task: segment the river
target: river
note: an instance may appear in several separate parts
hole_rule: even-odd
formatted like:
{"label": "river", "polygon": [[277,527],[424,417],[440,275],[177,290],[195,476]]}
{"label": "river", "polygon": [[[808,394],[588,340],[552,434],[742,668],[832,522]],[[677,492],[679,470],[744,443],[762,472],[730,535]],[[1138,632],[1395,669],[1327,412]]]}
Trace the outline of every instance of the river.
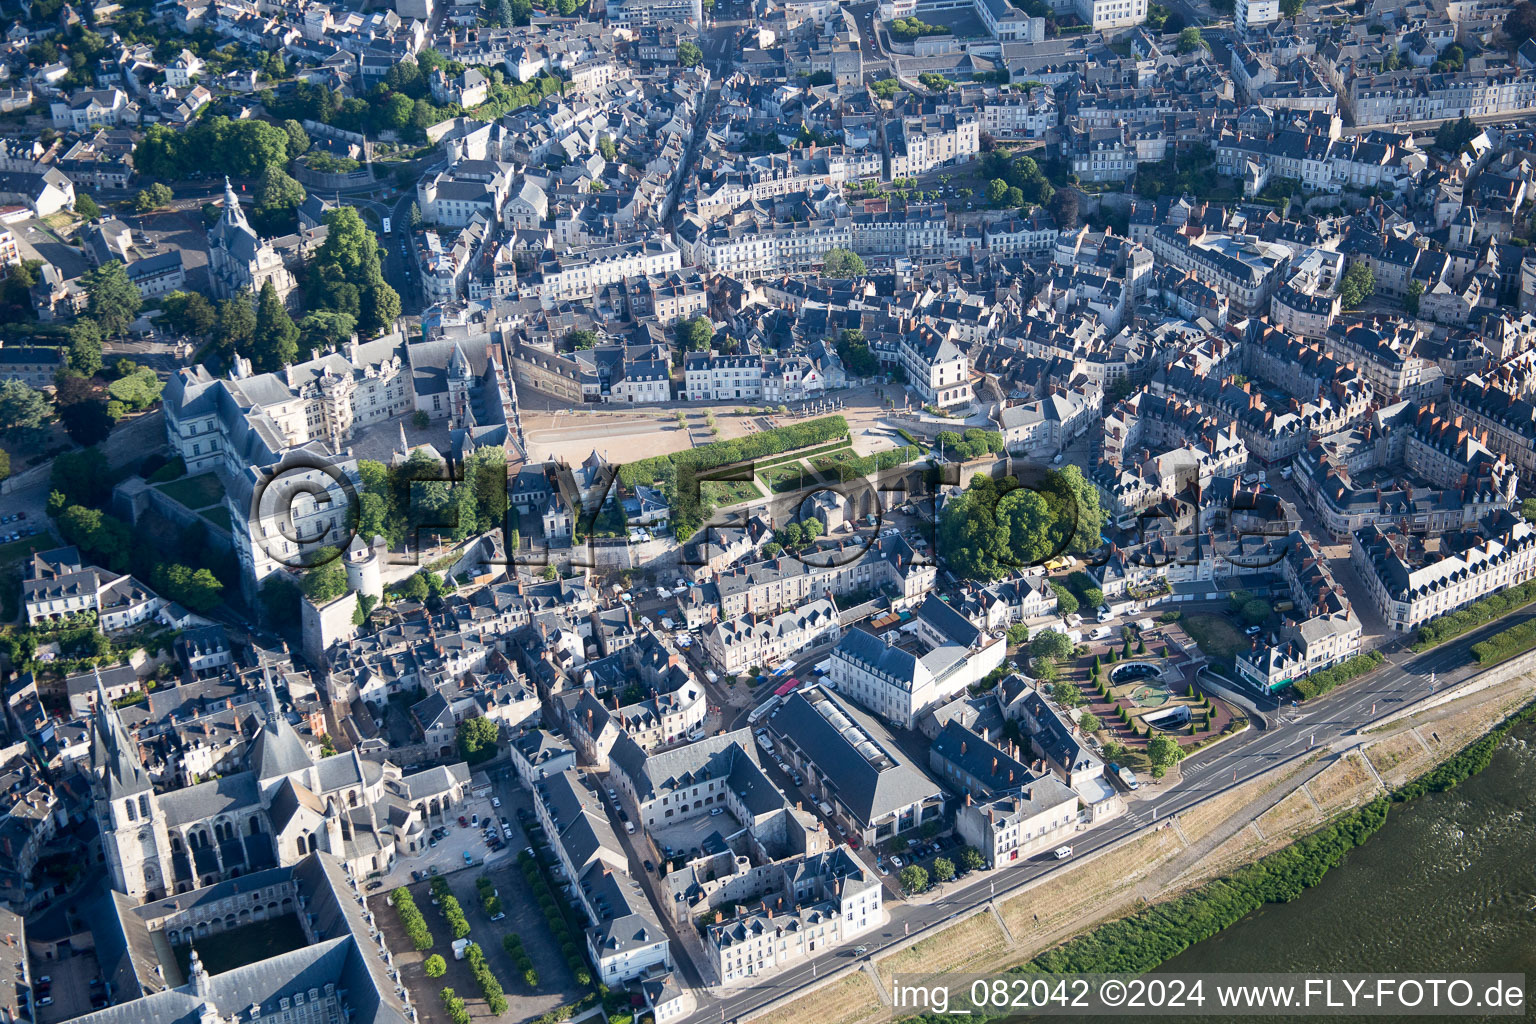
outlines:
{"label": "river", "polygon": [[1485,771],[1448,792],[1432,794],[1393,808],[1385,827],[1293,903],[1265,906],[1225,931],[1164,964],[1156,973],[1225,972],[1525,972],[1528,997],[1536,988],[1536,724],[1514,729]]}

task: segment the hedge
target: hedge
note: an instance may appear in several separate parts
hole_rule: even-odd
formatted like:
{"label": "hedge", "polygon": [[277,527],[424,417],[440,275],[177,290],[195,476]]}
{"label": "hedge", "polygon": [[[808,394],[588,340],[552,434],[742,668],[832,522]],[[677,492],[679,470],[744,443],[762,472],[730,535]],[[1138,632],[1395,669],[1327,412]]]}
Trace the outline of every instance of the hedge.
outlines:
{"label": "hedge", "polygon": [[1471,652],[1479,664],[1490,664],[1506,660],[1522,653],[1536,646],[1536,620],[1531,620],[1501,631],[1471,647]]}
{"label": "hedge", "polygon": [[1426,650],[1536,601],[1536,579],[1490,595],[1464,608],[1441,617],[1420,627],[1417,638],[1410,649],[1416,652]]}
{"label": "hedge", "polygon": [[[1445,791],[1486,768],[1503,739],[1517,726],[1536,719],[1536,701],[1505,719],[1489,733],[1423,777],[1342,817],[1337,822],[1221,879],[1174,899],[1142,910],[1128,918],[1105,924],[1014,969],[1018,973],[1144,973],[1232,924],[1266,903],[1289,902],[1317,883],[1353,849],[1361,845],[1386,822],[1390,802],[1408,802],[1426,793]],[[912,1020],[936,1019],[926,1015]]]}
{"label": "hedge", "polygon": [[1383,662],[1384,658],[1378,651],[1371,651],[1295,681],[1292,685],[1303,699],[1311,699],[1325,694],[1343,683],[1369,672]]}
{"label": "hedge", "polygon": [[1333,824],[1224,878],[1170,901],[1147,908],[1127,918],[1100,927],[1040,956],[1016,971],[1034,973],[1142,973],[1152,969],[1196,943],[1210,937],[1266,904],[1288,902],[1319,882],[1327,871],[1341,863],[1347,853],[1359,846],[1385,824],[1390,800],[1382,797],[1350,813]]}
{"label": "hedge", "polygon": [[454,990],[450,987],[442,990],[441,997],[442,1001],[451,1021],[455,1024],[469,1024],[471,1018],[463,999],[457,996]]}
{"label": "hedge", "polygon": [[713,512],[713,505],[701,492],[698,474],[704,470],[749,461],[847,438],[849,433],[846,420],[839,414],[759,432],[742,438],[714,442],[670,455],[653,457],[625,464],[619,468],[619,482],[632,490],[637,484],[661,485],[669,500],[675,535],[681,540],[691,537]]}
{"label": "hedge", "polygon": [[482,907],[487,915],[494,916],[502,911],[501,903],[495,887],[488,877],[482,875],[476,880],[476,884]]}
{"label": "hedge", "polygon": [[434,941],[426,922],[416,905],[408,889],[401,885],[391,895],[391,901],[401,922],[417,951],[421,951],[431,948]]}
{"label": "hedge", "polygon": [[469,965],[471,971],[481,988],[491,1013],[498,1016],[506,1011],[507,1005],[502,986],[486,962],[480,946],[475,943],[469,943],[465,949],[465,958]]}

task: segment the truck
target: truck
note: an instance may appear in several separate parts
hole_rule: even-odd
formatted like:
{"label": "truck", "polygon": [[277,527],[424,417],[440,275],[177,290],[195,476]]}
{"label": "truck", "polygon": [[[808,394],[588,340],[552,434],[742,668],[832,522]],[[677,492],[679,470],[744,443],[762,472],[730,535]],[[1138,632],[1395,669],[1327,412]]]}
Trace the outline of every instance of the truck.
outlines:
{"label": "truck", "polygon": [[1127,767],[1116,767],[1115,774],[1128,790],[1135,790],[1139,789],[1139,781],[1132,770]]}
{"label": "truck", "polygon": [[452,944],[452,949],[453,955],[456,960],[463,960],[465,956],[465,952],[471,940],[467,938],[456,939]]}

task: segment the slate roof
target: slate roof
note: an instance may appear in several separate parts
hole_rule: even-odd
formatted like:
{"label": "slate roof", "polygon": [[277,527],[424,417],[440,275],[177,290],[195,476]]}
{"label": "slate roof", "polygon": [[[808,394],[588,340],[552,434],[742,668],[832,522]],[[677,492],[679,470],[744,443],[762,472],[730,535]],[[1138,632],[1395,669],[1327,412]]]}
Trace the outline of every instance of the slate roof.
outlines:
{"label": "slate roof", "polygon": [[881,733],[870,718],[818,685],[794,692],[771,719],[772,729],[792,741],[816,766],[839,801],[866,826],[892,812],[940,795],[939,787],[920,770],[908,762],[900,751],[873,741]]}

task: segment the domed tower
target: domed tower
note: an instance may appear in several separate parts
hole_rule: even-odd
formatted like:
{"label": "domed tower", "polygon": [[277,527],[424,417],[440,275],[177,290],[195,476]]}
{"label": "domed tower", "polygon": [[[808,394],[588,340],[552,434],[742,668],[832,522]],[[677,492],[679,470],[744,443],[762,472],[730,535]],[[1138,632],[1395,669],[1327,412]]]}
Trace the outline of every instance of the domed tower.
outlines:
{"label": "domed tower", "polygon": [[381,560],[379,550],[379,538],[373,538],[371,543],[365,541],[360,535],[354,538],[344,558],[349,589],[363,596],[370,596],[378,600],[382,598]]}

